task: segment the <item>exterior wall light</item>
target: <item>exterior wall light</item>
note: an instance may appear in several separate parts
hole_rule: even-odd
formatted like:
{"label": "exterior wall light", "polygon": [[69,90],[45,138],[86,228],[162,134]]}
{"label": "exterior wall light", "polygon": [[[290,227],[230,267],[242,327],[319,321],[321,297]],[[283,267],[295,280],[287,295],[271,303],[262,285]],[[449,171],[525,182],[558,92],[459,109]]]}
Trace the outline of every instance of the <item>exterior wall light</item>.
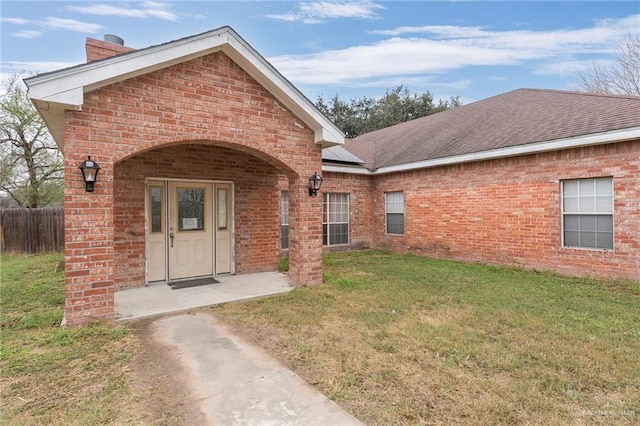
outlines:
{"label": "exterior wall light", "polygon": [[317,193],[320,189],[322,184],[323,178],[315,172],[314,171],[314,175],[312,175],[309,179],[309,196],[317,196]]}
{"label": "exterior wall light", "polygon": [[84,181],[86,185],[86,192],[94,192],[94,184],[96,180],[98,172],[100,168],[96,162],[92,160],[90,156],[88,156],[88,159],[83,162],[79,167],[82,173]]}

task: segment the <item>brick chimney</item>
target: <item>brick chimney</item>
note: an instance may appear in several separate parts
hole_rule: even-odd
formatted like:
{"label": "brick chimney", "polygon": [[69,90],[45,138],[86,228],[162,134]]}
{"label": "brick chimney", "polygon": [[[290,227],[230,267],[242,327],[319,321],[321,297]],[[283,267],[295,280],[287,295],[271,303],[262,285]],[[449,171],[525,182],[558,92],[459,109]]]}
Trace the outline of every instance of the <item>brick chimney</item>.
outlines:
{"label": "brick chimney", "polygon": [[87,62],[91,62],[129,52],[135,50],[135,49],[124,46],[124,41],[122,38],[108,34],[104,36],[104,41],[91,38],[86,38],[86,50]]}

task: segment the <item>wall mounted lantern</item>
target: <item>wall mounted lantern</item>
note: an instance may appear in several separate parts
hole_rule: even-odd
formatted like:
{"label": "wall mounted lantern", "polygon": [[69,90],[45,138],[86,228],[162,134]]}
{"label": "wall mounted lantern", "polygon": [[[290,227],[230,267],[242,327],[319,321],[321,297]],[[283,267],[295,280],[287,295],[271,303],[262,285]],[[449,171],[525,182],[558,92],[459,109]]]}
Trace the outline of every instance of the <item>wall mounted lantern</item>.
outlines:
{"label": "wall mounted lantern", "polygon": [[96,162],[92,160],[90,156],[88,156],[88,159],[83,162],[79,167],[82,173],[84,181],[86,185],[86,192],[94,192],[94,184],[96,180],[98,172],[100,168]]}
{"label": "wall mounted lantern", "polygon": [[313,174],[309,179],[309,195],[312,196],[317,196],[318,189],[319,190],[320,190],[322,183],[323,179],[321,176],[314,172],[314,176]]}

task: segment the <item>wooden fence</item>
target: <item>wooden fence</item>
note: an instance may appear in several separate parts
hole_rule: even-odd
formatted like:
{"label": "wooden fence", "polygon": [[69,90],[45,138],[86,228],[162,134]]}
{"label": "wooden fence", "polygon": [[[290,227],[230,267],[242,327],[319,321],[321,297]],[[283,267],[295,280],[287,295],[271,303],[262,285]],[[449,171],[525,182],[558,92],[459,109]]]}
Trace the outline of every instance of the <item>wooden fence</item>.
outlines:
{"label": "wooden fence", "polygon": [[25,253],[33,253],[59,251],[64,250],[64,214],[62,208],[44,208],[28,209],[0,209],[0,252]]}

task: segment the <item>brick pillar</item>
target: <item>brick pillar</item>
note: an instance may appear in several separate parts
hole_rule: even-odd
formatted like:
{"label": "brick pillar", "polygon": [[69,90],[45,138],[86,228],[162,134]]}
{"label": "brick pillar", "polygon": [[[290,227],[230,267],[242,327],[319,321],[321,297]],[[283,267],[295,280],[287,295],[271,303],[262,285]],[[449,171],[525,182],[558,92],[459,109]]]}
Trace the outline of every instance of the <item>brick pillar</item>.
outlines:
{"label": "brick pillar", "polygon": [[290,180],[289,192],[289,277],[293,284],[302,286],[322,284],[322,195],[312,197],[308,195],[308,177],[299,177]]}
{"label": "brick pillar", "polygon": [[96,161],[100,167],[94,192],[86,192],[82,175],[78,167],[91,153],[65,152],[65,199],[64,203],[65,223],[65,324],[72,327],[96,318],[110,320],[114,320],[114,284],[113,280],[114,252],[113,188],[113,165],[110,158],[92,154],[92,160]]}

